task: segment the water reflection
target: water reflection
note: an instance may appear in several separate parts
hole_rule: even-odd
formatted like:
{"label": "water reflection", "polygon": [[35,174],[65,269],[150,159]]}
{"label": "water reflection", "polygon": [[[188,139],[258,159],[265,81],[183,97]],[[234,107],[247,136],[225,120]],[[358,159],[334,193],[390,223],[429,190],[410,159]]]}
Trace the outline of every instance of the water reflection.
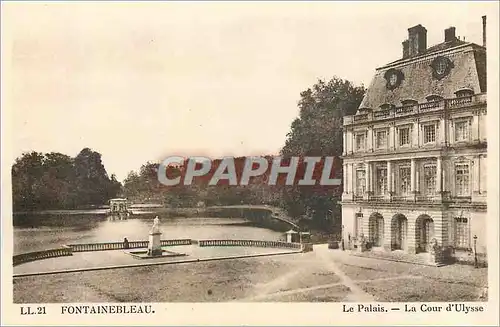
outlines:
{"label": "water reflection", "polygon": [[[75,215],[67,216],[52,216],[44,215],[36,218],[31,217],[24,220],[25,224],[18,224],[14,229],[14,250],[15,254],[58,247],[65,244],[78,243],[105,242],[122,241],[126,237],[129,241],[138,240],[146,240],[152,224],[152,220],[154,216],[146,215],[125,220],[108,221],[105,216],[86,215],[79,218]],[[177,239],[181,238],[202,239],[239,239],[278,240],[282,234],[268,229],[251,226],[247,220],[236,218],[169,218],[161,217],[162,239]]]}

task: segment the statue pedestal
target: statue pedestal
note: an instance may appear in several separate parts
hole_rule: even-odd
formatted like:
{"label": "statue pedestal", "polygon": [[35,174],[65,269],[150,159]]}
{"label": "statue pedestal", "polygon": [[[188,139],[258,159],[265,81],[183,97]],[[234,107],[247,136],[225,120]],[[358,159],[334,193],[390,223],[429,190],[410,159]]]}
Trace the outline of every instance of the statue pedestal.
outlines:
{"label": "statue pedestal", "polygon": [[150,233],[149,238],[148,251],[148,255],[153,256],[161,256],[162,254],[161,241],[161,233],[159,232],[153,232],[155,233]]}

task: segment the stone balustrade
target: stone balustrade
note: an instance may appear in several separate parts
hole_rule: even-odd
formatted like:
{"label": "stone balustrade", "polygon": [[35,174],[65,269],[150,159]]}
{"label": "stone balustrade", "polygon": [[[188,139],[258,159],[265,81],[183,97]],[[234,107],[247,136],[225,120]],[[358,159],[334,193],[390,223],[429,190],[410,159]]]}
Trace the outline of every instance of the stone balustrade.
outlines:
{"label": "stone balustrade", "polygon": [[248,240],[199,240],[198,242],[200,247],[219,246],[239,246],[254,247],[277,248],[298,249],[298,250],[302,249],[302,244],[298,243],[290,243],[275,241]]}
{"label": "stone balustrade", "polygon": [[[125,242],[106,242],[104,243],[99,243],[77,244],[69,244],[68,246],[72,248],[74,253],[75,252],[100,251],[116,250],[121,249],[125,249]],[[191,245],[193,242],[189,239],[175,239],[173,240],[161,240],[160,242],[161,246],[168,246]],[[128,249],[147,248],[150,241],[128,241]]]}
{"label": "stone balustrade", "polygon": [[[128,249],[147,248],[149,243],[148,241],[129,241],[127,249],[124,242],[87,243],[77,244],[70,244],[61,248],[25,253],[13,256],[13,266],[28,262],[50,258],[65,256],[71,256],[75,252],[107,251],[112,250]],[[275,241],[247,240],[203,240],[197,241],[189,239],[174,239],[172,240],[161,240],[161,246],[177,246],[197,244],[201,247],[218,246],[237,246],[256,247],[293,249],[302,250],[303,246],[299,243],[290,243]]]}
{"label": "stone balustrade", "polygon": [[447,110],[481,104],[486,104],[486,94],[476,94],[476,95],[454,98],[440,100],[421,103],[413,105],[406,105],[404,106],[381,110],[374,110],[371,112],[347,116],[344,117],[343,125],[347,125],[387,119],[397,117],[422,113],[426,113],[432,111]]}
{"label": "stone balustrade", "polygon": [[71,247],[64,247],[62,248],[52,249],[40,251],[26,253],[15,255],[13,257],[13,265],[15,266],[24,263],[39,260],[50,258],[65,256],[71,256],[73,251]]}
{"label": "stone balustrade", "polygon": [[179,246],[186,245],[190,245],[194,242],[190,239],[174,239],[172,240],[161,240],[160,242],[162,246]]}

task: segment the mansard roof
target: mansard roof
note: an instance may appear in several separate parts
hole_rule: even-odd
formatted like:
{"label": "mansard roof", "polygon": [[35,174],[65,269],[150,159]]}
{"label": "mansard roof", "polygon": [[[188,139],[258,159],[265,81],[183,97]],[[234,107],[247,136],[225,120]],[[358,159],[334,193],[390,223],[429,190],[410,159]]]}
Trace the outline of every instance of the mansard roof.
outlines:
{"label": "mansard roof", "polygon": [[[410,99],[418,101],[419,103],[426,102],[426,97],[433,94],[446,98],[456,97],[455,92],[461,89],[472,89],[475,94],[486,92],[486,48],[473,43],[456,40],[451,42],[445,42],[429,48],[417,56],[398,60],[377,69],[376,73],[359,108],[361,109],[368,108],[378,110],[382,104],[392,104],[396,106],[401,106],[401,101]],[[431,64],[435,58],[440,56],[448,58],[452,64],[448,74],[438,79],[434,76]],[[386,75],[389,70],[396,70],[402,77],[400,83],[395,87],[389,87]]]}

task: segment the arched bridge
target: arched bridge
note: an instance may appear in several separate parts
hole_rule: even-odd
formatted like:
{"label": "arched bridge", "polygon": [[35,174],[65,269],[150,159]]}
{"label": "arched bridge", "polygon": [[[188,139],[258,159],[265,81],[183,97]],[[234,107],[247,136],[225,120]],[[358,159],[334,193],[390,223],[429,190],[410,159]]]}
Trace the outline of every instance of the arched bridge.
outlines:
{"label": "arched bridge", "polygon": [[[254,222],[265,223],[265,220],[274,221],[272,220],[278,221],[291,228],[298,230],[300,230],[299,226],[291,220],[291,218],[287,215],[286,211],[280,208],[267,205],[233,205],[229,206],[212,206],[204,208],[209,212],[212,211],[223,211],[228,210],[236,215],[240,215],[244,218]],[[265,213],[263,214],[259,214],[259,210]]]}

